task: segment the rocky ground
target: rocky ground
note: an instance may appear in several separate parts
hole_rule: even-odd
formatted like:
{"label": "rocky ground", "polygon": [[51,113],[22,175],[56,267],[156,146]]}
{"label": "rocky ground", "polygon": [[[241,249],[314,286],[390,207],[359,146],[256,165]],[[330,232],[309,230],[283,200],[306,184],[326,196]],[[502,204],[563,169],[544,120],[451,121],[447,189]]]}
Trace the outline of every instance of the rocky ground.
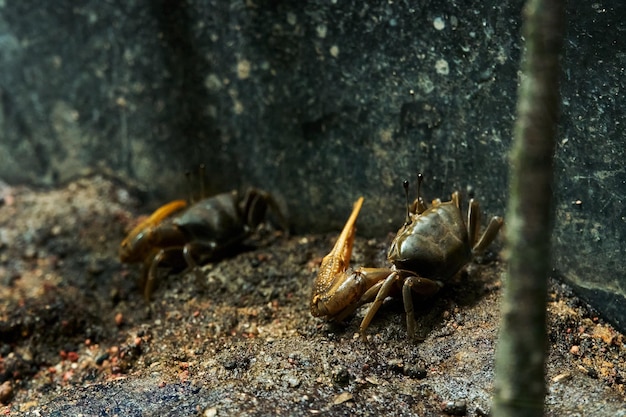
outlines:
{"label": "rocky ground", "polygon": [[[289,236],[269,228],[263,229],[238,252],[202,268],[201,272],[168,273],[164,268],[150,304],[143,299],[139,286],[140,266],[120,264],[117,257],[119,243],[143,213],[134,193],[119,181],[98,176],[77,180],[60,189],[43,191],[0,184],[0,412],[9,415],[147,416],[152,415],[386,415],[487,415],[493,387],[493,363],[503,266],[495,253],[473,269],[472,277],[459,277],[433,299],[421,301],[416,313],[423,342],[407,342],[401,301],[386,301],[368,331],[368,344],[356,335],[363,308],[344,325],[329,324],[311,317],[308,308],[311,286],[321,259],[331,248],[336,235]],[[626,416],[626,350],[623,337],[561,283],[550,284],[547,416]],[[372,266],[383,264],[391,235],[378,240],[356,239],[353,263]]]}

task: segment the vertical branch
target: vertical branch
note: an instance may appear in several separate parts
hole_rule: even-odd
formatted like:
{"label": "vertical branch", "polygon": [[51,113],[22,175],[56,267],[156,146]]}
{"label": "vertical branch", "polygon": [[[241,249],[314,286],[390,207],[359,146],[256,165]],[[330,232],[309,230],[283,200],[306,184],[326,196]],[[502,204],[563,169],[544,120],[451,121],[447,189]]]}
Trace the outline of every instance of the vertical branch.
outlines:
{"label": "vertical branch", "polygon": [[513,148],[511,154],[511,187],[507,215],[508,273],[505,281],[499,339],[496,355],[496,368],[494,416],[539,416],[543,414],[545,393],[544,368],[546,345],[546,314],[547,280],[551,265],[551,236],[553,217],[552,185],[553,181],[553,162],[559,106],[559,56],[563,35],[564,8],[562,0],[528,0],[525,9],[524,35],[525,39],[525,52],[522,59],[522,80],[520,85]]}

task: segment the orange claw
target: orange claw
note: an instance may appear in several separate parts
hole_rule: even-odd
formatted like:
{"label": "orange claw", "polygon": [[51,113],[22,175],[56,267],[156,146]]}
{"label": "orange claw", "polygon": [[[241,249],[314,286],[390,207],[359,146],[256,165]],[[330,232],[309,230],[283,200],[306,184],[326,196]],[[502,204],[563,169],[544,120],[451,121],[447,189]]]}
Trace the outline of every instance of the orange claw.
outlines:
{"label": "orange claw", "polygon": [[175,213],[187,207],[187,202],[184,200],[176,200],[160,207],[146,219],[141,222],[136,226],[133,229],[121,243],[120,253],[121,261],[126,262],[138,258],[142,258],[146,256],[138,247],[138,239],[143,232],[161,223],[164,219],[169,217]]}
{"label": "orange claw", "polygon": [[318,304],[324,296],[332,293],[333,287],[341,283],[344,273],[349,266],[356,229],[355,224],[363,203],[364,198],[360,197],[354,204],[352,212],[336,242],[330,253],[323,258],[318,275],[314,284],[313,295],[311,302],[311,311],[314,316],[325,315],[318,310]]}

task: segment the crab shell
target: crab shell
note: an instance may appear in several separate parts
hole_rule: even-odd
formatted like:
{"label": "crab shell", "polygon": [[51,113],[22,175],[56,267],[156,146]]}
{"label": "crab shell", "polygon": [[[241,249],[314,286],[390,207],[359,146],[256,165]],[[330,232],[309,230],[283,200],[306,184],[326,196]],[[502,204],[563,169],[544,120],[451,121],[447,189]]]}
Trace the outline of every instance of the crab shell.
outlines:
{"label": "crab shell", "polygon": [[469,241],[468,232],[460,209],[453,200],[429,208],[420,214],[414,213],[410,215],[410,221],[399,230],[388,251],[388,259],[399,270],[407,270],[416,273],[425,278],[444,280],[453,276],[472,259],[472,246]]}

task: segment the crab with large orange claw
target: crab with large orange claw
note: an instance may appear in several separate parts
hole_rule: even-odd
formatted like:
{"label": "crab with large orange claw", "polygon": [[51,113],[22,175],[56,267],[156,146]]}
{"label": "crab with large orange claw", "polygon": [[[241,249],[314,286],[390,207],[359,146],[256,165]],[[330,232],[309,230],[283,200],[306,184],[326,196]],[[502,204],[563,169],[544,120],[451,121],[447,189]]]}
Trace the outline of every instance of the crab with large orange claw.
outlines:
{"label": "crab with large orange claw", "polygon": [[383,302],[388,296],[401,292],[405,309],[408,337],[414,339],[416,330],[412,293],[428,296],[436,293],[477,255],[481,254],[495,238],[503,224],[503,218],[494,216],[480,237],[480,211],[478,202],[472,199],[469,204],[467,222],[463,219],[458,192],[454,192],[448,202],[434,200],[428,208],[420,196],[419,191],[423,176],[418,175],[418,197],[412,204],[408,205],[408,181],[403,182],[407,198],[407,216],[405,224],[399,229],[388,251],[387,257],[392,266],[388,268],[366,268],[348,269],[355,235],[355,224],[363,202],[363,196],[356,201],[352,212],[332,250],[323,260],[313,288],[310,308],[312,316],[341,321],[362,305],[372,301],[360,325],[360,334],[365,340],[365,332]]}
{"label": "crab with large orange claw", "polygon": [[286,227],[286,222],[279,209],[278,205],[270,194],[252,187],[242,196],[236,191],[219,194],[190,203],[184,200],[177,200],[160,207],[148,218],[135,227],[120,244],[120,260],[125,263],[136,263],[143,262],[144,266],[142,277],[144,296],[149,300],[157,275],[157,267],[162,266],[186,266],[191,269],[195,269],[200,261],[217,258],[250,235],[264,219],[268,208],[275,213],[282,227]]}

